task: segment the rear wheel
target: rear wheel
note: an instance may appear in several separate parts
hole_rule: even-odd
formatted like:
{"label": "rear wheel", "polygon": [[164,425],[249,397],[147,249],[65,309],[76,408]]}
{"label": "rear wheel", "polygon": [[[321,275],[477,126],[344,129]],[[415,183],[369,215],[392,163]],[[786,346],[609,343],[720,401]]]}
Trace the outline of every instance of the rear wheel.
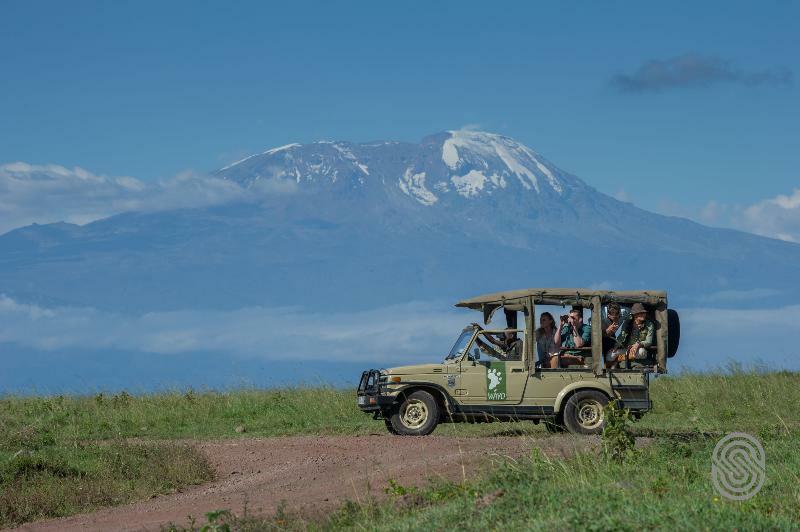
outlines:
{"label": "rear wheel", "polygon": [[570,397],[564,409],[564,424],[569,431],[576,434],[598,434],[602,432],[605,420],[605,412],[608,401],[608,397],[604,394],[598,391],[592,390],[584,390],[576,393]]}
{"label": "rear wheel", "polygon": [[419,436],[428,435],[435,429],[439,419],[439,408],[437,402],[431,394],[423,390],[418,390],[408,395],[394,411],[389,419],[391,426],[397,434]]}

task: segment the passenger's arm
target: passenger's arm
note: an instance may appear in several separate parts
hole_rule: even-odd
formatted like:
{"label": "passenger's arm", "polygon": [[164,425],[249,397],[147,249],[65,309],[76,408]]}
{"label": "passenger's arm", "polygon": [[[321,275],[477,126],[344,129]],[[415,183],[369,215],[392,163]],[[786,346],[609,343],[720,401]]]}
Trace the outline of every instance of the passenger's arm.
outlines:
{"label": "passenger's arm", "polygon": [[591,326],[585,323],[582,327],[582,332],[577,329],[573,327],[573,336],[576,347],[588,347],[591,343]]}
{"label": "passenger's arm", "polygon": [[505,346],[504,345],[501,341],[496,338],[495,338],[493,334],[488,334],[488,333],[484,335],[484,336],[488,341],[498,347],[502,348]]}
{"label": "passenger's arm", "polygon": [[591,325],[587,324],[583,326],[583,332],[581,336],[582,346],[587,347],[591,345]]}
{"label": "passenger's arm", "polygon": [[579,330],[573,326],[572,325],[573,335],[573,340],[576,348],[580,348],[584,346],[584,339]]}
{"label": "passenger's arm", "polygon": [[556,330],[554,338],[555,346],[557,350],[561,348],[562,347],[561,326],[560,326],[556,328]]}
{"label": "passenger's arm", "polygon": [[652,322],[647,324],[647,332],[645,340],[641,341],[640,343],[642,347],[647,348],[651,347],[654,343],[654,334],[655,328]]}

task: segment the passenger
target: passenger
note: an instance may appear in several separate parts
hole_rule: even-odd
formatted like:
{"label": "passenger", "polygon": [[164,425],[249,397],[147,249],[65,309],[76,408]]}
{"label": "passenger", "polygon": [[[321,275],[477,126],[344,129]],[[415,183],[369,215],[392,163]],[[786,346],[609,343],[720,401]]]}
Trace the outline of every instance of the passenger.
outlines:
{"label": "passenger", "polygon": [[636,361],[636,365],[646,365],[652,358],[648,350],[655,343],[655,324],[647,318],[647,311],[641,303],[636,303],[631,307],[632,323],[629,330],[622,330],[617,340],[616,347],[607,357],[607,368],[612,368],[627,360]]}
{"label": "passenger", "polygon": [[551,313],[547,312],[543,312],[540,316],[540,328],[535,330],[535,338],[536,342],[538,363],[542,366],[549,367],[550,356],[558,354],[558,349],[555,342],[556,323]]}
{"label": "passenger", "polygon": [[621,323],[621,308],[619,304],[615,302],[612,302],[607,305],[606,310],[607,317],[602,319],[603,337],[603,344],[602,352],[605,354],[614,349],[616,345],[617,336]]}
{"label": "passenger", "polygon": [[[591,325],[583,323],[583,309],[580,307],[573,307],[570,311],[568,315],[561,316],[561,326],[557,331],[554,339],[556,346],[560,351],[563,348],[569,348],[562,352],[560,357],[561,363],[561,367],[566,367],[572,365],[584,365],[584,358],[579,350],[570,350],[570,348],[579,348],[591,346]],[[559,356],[554,356],[550,358],[550,367],[555,369],[559,367]]]}
{"label": "passenger", "polygon": [[[486,333],[482,336],[493,345],[490,345],[483,341],[479,335],[476,339],[476,342],[481,349],[490,356],[503,360],[514,361],[518,361],[522,359],[522,342],[517,336],[516,330],[508,326],[500,337],[496,338],[494,334],[490,333]],[[484,330],[481,326],[476,323],[472,325],[479,330]]]}

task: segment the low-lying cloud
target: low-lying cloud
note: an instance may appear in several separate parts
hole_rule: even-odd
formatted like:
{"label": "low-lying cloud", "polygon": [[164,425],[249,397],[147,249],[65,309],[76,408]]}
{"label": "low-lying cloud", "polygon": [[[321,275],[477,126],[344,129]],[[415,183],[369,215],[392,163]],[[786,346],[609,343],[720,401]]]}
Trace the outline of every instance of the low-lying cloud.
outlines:
{"label": "low-lying cloud", "polygon": [[214,352],[232,356],[280,360],[320,359],[379,362],[402,356],[415,360],[440,359],[463,326],[475,317],[464,311],[456,312],[446,303],[407,303],[369,311],[335,314],[302,312],[294,308],[249,307],[231,311],[193,310],[149,313],[133,316],[102,312],[95,309],[70,307],[48,308],[21,303],[0,294],[0,343],[11,343],[38,350],[103,350],[136,351],[166,355],[196,352]]}
{"label": "low-lying cloud", "polygon": [[800,189],[794,189],[793,193],[788,195],[782,195],[759,202],[744,209],[744,215],[741,220],[743,228],[754,233],[793,242],[800,243]]}
{"label": "low-lying cloud", "polygon": [[792,193],[762,200],[748,205],[730,204],[712,200],[698,208],[671,202],[662,202],[657,209],[661,214],[688,218],[707,225],[734,229],[789,242],[800,243],[800,189],[794,189]]}
{"label": "low-lying cloud", "polygon": [[706,56],[698,54],[685,54],[667,59],[652,59],[644,62],[632,73],[619,73],[611,79],[612,86],[624,92],[654,92],[674,89],[704,87],[724,83],[748,86],[781,86],[790,85],[793,81],[793,73],[785,69],[770,69],[747,71],[734,66],[730,61],[714,56]]}
{"label": "low-lying cloud", "polygon": [[[48,308],[22,303],[0,294],[0,345],[15,345],[44,352],[65,352],[100,351],[114,357],[114,352],[155,354],[166,356],[199,353],[213,353],[221,357],[300,363],[313,360],[359,362],[376,367],[390,362],[415,363],[441,361],[463,326],[481,317],[473,311],[453,309],[447,302],[412,302],[365,311],[330,314],[302,311],[296,308],[249,307],[230,311],[193,310],[148,313],[136,316],[108,313],[89,308],[60,307]],[[775,368],[799,369],[793,344],[771,344],[765,341],[765,331],[779,331],[787,338],[800,337],[800,304],[776,308],[743,310],[711,308],[680,309],[682,328],[681,348],[671,367],[698,369],[719,367],[732,360],[746,365],[763,363]],[[719,297],[737,299],[753,295],[730,293]]]}
{"label": "low-lying cloud", "polygon": [[112,177],[97,175],[78,167],[70,169],[56,165],[35,165],[19,162],[0,166],[0,234],[15,228],[35,223],[65,222],[83,224],[112,215],[129,211],[147,211],[202,207],[251,198],[255,195],[294,192],[293,184],[267,180],[256,190],[246,190],[233,182],[213,177],[186,172],[170,178],[151,183],[131,177]]}

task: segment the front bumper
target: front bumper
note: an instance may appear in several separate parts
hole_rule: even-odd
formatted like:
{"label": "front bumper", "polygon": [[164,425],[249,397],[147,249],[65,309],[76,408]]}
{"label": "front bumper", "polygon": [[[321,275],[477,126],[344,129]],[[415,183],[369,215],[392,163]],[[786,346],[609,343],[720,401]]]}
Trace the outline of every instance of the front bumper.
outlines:
{"label": "front bumper", "polygon": [[393,404],[395,398],[390,395],[386,395],[387,389],[386,384],[381,381],[381,375],[379,370],[372,369],[363,372],[359,384],[357,391],[357,404],[359,409],[365,412],[373,412],[380,411]]}

